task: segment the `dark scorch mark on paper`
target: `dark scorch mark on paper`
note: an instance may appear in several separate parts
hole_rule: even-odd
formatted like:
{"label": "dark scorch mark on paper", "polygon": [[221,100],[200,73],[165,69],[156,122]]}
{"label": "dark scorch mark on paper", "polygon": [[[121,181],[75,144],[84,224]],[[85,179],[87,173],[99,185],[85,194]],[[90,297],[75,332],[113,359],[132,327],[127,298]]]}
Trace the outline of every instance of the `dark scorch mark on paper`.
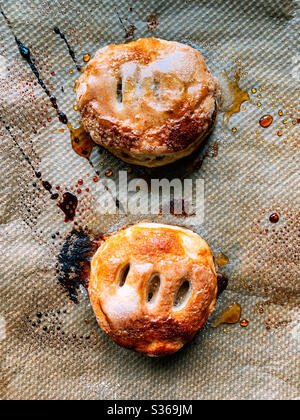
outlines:
{"label": "dark scorch mark on paper", "polygon": [[59,263],[59,281],[66,290],[70,298],[73,302],[78,303],[78,293],[80,286],[82,286],[87,289],[89,281],[91,260],[101,244],[104,240],[101,234],[98,239],[91,239],[89,235],[82,230],[73,230],[67,237],[65,242],[62,248],[58,259]]}

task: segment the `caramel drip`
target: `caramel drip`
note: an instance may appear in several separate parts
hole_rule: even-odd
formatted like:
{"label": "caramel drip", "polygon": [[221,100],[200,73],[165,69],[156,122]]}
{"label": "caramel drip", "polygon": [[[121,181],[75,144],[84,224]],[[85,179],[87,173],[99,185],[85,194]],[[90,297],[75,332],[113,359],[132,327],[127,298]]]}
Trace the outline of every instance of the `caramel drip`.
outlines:
{"label": "caramel drip", "polygon": [[92,151],[95,145],[95,144],[88,133],[84,130],[83,124],[81,122],[79,128],[76,129],[75,130],[69,122],[67,125],[70,131],[71,141],[73,149],[77,154],[83,157],[88,158],[89,158]]}
{"label": "caramel drip", "polygon": [[222,324],[235,324],[239,322],[241,317],[242,309],[240,305],[236,303],[234,303],[225,310],[214,324],[212,324],[212,327],[215,328]]}
{"label": "caramel drip", "polygon": [[224,106],[224,122],[223,120],[224,126],[228,124],[229,120],[233,114],[240,112],[242,103],[246,101],[250,101],[250,97],[247,91],[241,89],[238,84],[240,80],[240,74],[237,72],[234,76],[235,80],[230,79],[226,71],[221,74],[226,82],[229,94],[227,99],[229,103]]}

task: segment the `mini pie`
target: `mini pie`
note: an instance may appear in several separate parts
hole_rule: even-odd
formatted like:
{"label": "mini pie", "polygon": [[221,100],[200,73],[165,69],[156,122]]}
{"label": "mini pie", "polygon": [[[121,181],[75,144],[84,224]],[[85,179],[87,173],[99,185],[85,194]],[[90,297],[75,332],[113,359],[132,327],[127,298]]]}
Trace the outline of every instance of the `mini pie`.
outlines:
{"label": "mini pie", "polygon": [[86,68],[77,85],[77,101],[84,127],[95,142],[103,146],[120,158],[128,163],[151,167],[166,165],[190,154],[197,149],[213,128],[217,113],[217,101],[219,94],[219,85],[208,69],[201,53],[188,45],[151,38],[147,38],[123,45],[113,45],[100,49]]}
{"label": "mini pie", "polygon": [[174,353],[194,337],[197,331],[205,324],[215,307],[217,294],[217,278],[212,253],[208,245],[200,236],[189,230],[179,227],[150,223],[141,223],[122,230],[108,238],[99,249],[92,261],[89,288],[90,299],[100,327],[118,344],[125,347],[150,356],[163,356]]}

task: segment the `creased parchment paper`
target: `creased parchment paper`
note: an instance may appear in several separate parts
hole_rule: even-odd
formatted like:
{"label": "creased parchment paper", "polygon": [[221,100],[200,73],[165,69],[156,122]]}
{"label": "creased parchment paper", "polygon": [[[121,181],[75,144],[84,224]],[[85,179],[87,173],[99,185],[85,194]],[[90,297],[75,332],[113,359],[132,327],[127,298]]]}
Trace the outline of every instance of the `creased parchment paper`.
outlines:
{"label": "creased parchment paper", "polygon": [[[299,1],[285,0],[225,0],[192,1],[173,0],[149,1],[51,0],[0,1],[11,27],[0,14],[0,134],[1,138],[0,201],[0,397],[4,399],[299,399],[299,319],[299,122]],[[108,232],[145,217],[97,215],[93,196],[96,192],[95,173],[89,162],[72,151],[68,129],[59,122],[48,98],[18,50],[13,34],[28,47],[41,76],[74,126],[79,126],[80,115],[73,108],[75,102],[74,83],[79,76],[66,44],[53,30],[56,25],[64,34],[80,65],[84,65],[83,57],[108,44],[149,36],[189,43],[201,49],[213,74],[224,81],[224,70],[233,82],[238,73],[240,89],[248,91],[250,98],[224,125],[222,111],[218,117],[216,129],[197,154],[198,166],[188,160],[154,172],[156,178],[203,178],[205,182],[205,219],[203,225],[188,217],[160,216],[147,218],[193,228],[209,242],[216,256],[222,253],[229,257],[229,264],[220,270],[229,277],[229,286],[219,299],[216,310],[209,323],[183,351],[166,359],[150,359],[118,347],[100,331],[95,322],[86,291],[82,289],[79,294],[79,305],[71,304],[67,293],[58,281],[58,256],[67,236],[73,228],[81,228],[95,235]],[[100,148],[95,148],[90,159],[103,180],[106,172],[112,170],[111,179],[117,178],[119,170],[127,170],[128,166]],[[242,317],[250,321],[247,329],[237,325],[212,328],[211,323],[232,302],[239,302],[243,309]],[[64,188],[73,190],[79,201],[75,222],[65,223],[64,213],[56,206]],[[52,200],[35,175],[37,170],[60,196],[58,200]],[[153,172],[133,166],[128,178],[150,178]],[[268,113],[273,117],[273,124],[264,130],[259,124],[260,118]],[[268,217],[275,212],[281,216],[278,224],[271,224]],[[80,179],[84,181],[83,186],[77,187]]]}

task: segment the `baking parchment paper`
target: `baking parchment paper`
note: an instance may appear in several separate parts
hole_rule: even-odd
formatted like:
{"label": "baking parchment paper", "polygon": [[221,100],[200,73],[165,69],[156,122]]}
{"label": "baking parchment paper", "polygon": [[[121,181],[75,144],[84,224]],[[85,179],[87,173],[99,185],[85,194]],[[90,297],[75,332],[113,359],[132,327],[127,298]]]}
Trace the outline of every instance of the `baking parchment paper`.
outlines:
{"label": "baking parchment paper", "polygon": [[[299,1],[286,0],[142,1],[37,0],[7,1],[0,2],[12,28],[0,15],[0,134],[1,138],[0,207],[0,358],[1,364],[0,395],[3,399],[299,399],[299,342],[300,338],[299,287],[299,94]],[[95,210],[96,174],[90,163],[72,151],[69,133],[58,120],[47,96],[18,50],[13,34],[28,47],[41,76],[74,126],[78,126],[80,117],[73,107],[75,103],[74,84],[79,75],[65,43],[52,29],[58,25],[81,66],[85,55],[92,55],[102,46],[150,36],[189,43],[201,49],[213,74],[222,79],[225,70],[232,81],[237,73],[241,76],[239,86],[249,92],[250,98],[225,126],[219,113],[216,129],[197,154],[196,165],[189,159],[170,167],[153,171],[131,166],[129,178],[185,178],[203,178],[205,182],[205,220],[201,225],[193,217],[155,216],[146,219],[187,226],[195,230],[207,240],[216,255],[223,253],[229,257],[229,264],[220,270],[229,277],[229,286],[219,299],[216,310],[207,326],[179,354],[163,359],[150,359],[118,347],[100,331],[95,322],[86,291],[82,288],[79,293],[79,304],[74,304],[58,281],[59,255],[67,236],[73,228],[81,228],[93,235],[111,232],[121,226],[146,218],[137,216],[99,216]],[[79,201],[75,221],[66,223],[63,214],[35,174],[37,170],[61,197],[62,190],[72,188]],[[111,179],[118,178],[118,170],[128,170],[128,165],[96,147],[90,158],[103,181],[106,173],[112,171]],[[236,325],[211,328],[211,322],[234,300],[242,305],[244,318],[250,322],[247,328]],[[273,115],[273,124],[265,130],[259,124],[260,117],[267,114]],[[271,224],[268,217],[276,211],[280,216],[278,224]],[[81,178],[84,186],[77,186]]]}

